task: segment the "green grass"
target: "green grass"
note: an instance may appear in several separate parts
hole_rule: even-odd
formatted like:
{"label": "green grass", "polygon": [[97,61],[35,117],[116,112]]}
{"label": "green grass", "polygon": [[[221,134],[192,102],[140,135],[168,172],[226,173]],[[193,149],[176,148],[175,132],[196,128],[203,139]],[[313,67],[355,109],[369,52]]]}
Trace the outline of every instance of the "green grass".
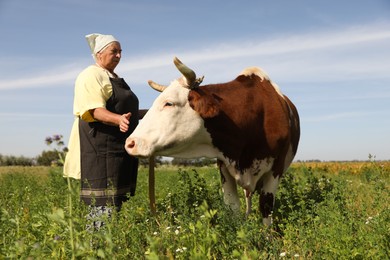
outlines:
{"label": "green grass", "polygon": [[285,176],[278,191],[273,225],[269,228],[263,226],[258,210],[258,198],[254,197],[255,213],[244,221],[244,200],[242,196],[242,215],[236,217],[223,203],[219,174],[216,167],[188,168],[160,167],[156,169],[156,198],[157,213],[154,217],[149,209],[147,168],[140,168],[136,195],[126,202],[120,212],[107,222],[104,230],[92,233],[85,231],[87,208],[78,201],[79,182],[72,180],[68,181],[62,177],[60,168],[10,167],[0,167],[0,258],[21,259],[94,259],[98,258],[117,259],[315,259],[386,259],[389,254],[390,242],[389,170],[373,162],[353,173],[349,165],[334,172],[331,167],[313,167],[302,164],[295,164]]}

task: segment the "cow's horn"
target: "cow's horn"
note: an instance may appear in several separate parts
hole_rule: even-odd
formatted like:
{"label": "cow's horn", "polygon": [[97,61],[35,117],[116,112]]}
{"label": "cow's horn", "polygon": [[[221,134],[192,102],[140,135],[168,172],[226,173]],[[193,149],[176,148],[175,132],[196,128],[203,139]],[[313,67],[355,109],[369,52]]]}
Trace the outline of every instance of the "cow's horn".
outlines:
{"label": "cow's horn", "polygon": [[168,87],[166,86],[164,86],[156,83],[151,80],[149,80],[148,83],[151,87],[157,91],[162,92]]}
{"label": "cow's horn", "polygon": [[177,68],[183,75],[187,80],[188,85],[191,89],[192,88],[196,80],[196,76],[195,72],[182,63],[176,56],[174,59],[174,63]]}

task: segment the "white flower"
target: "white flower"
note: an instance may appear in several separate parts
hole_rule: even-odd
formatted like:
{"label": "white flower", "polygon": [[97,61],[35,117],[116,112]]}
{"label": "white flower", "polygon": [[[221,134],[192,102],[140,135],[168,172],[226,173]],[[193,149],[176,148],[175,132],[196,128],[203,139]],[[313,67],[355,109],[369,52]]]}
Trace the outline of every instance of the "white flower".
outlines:
{"label": "white flower", "polygon": [[153,235],[158,235],[158,232],[154,232]]}
{"label": "white flower", "polygon": [[177,235],[179,234],[179,230],[176,229],[175,232],[176,236]]}
{"label": "white flower", "polygon": [[178,248],[177,247],[176,252],[182,252],[187,250],[187,248],[185,247],[181,247],[183,248]]}
{"label": "white flower", "polygon": [[294,257],[298,258],[300,255],[298,254],[294,254]]}
{"label": "white flower", "polygon": [[365,223],[365,224],[369,224],[373,218],[374,217],[368,217]]}
{"label": "white flower", "polygon": [[286,252],[282,252],[281,254],[280,252],[280,257],[285,257],[286,256]]}

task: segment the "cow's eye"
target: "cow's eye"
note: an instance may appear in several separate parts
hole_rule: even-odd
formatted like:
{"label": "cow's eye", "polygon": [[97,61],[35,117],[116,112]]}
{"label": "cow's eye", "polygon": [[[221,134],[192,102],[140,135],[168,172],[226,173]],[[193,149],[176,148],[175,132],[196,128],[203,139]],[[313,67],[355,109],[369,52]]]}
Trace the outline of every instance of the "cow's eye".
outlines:
{"label": "cow's eye", "polygon": [[166,102],[164,105],[164,107],[168,107],[173,106],[173,103],[171,102]]}

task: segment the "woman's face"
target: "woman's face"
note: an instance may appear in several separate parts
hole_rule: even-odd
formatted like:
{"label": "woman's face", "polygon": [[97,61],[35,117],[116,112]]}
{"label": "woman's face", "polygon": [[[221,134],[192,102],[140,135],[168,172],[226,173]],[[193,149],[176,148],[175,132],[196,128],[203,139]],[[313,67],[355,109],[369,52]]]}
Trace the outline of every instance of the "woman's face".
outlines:
{"label": "woman's face", "polygon": [[116,66],[118,65],[121,58],[121,53],[122,51],[121,46],[119,42],[112,42],[108,46],[98,53],[97,54],[97,63],[102,67],[106,69],[111,72],[113,72]]}

